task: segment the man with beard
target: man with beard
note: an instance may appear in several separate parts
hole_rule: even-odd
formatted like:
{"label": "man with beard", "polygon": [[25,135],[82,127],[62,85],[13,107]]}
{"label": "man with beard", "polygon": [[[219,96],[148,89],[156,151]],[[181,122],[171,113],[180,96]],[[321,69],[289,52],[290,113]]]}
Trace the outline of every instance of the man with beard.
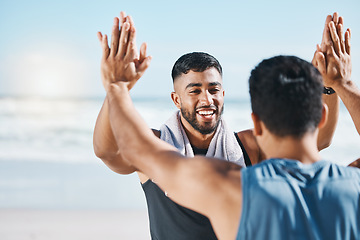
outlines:
{"label": "man with beard", "polygon": [[[158,137],[174,146],[185,156],[204,155],[208,157],[215,157],[236,163],[243,167],[259,163],[265,158],[258,145],[252,130],[246,130],[234,134],[227,127],[225,122],[221,117],[223,111],[224,97],[224,90],[222,86],[222,68],[218,61],[212,56],[206,53],[194,52],[182,56],[175,63],[172,72],[173,83],[175,91],[170,94],[174,103],[179,110],[158,130],[152,132]],[[150,228],[152,239],[217,239],[209,221],[205,216],[177,204],[167,197],[167,193],[163,191],[147,176],[137,171],[147,200],[150,223]],[[123,158],[116,143],[110,124],[108,99],[106,99],[99,114],[94,132],[94,149],[97,156],[102,159],[107,166],[114,171],[121,174],[130,174],[137,170]],[[112,32],[111,49],[115,48],[117,42],[124,43],[129,42],[127,49],[133,51],[130,57],[137,58],[135,43],[135,28],[131,18],[122,12],[120,16],[121,33],[119,29],[119,21],[116,17]],[[140,79],[150,62],[151,57],[146,57],[146,45],[141,45],[139,60],[135,60],[133,65],[134,71],[130,73],[129,78]],[[328,127],[324,127],[319,135],[318,146],[320,150],[328,146],[332,137],[336,123],[336,119],[328,122]],[[338,97],[334,96],[325,96],[335,116],[338,108]],[[107,37],[99,33],[98,37],[102,43],[104,53],[114,54],[112,50],[107,47]],[[103,63],[102,68],[103,80],[108,79],[106,67]],[[120,57],[127,50],[120,51]],[[136,82],[130,82],[129,89]],[[127,36],[123,31],[129,31]]]}

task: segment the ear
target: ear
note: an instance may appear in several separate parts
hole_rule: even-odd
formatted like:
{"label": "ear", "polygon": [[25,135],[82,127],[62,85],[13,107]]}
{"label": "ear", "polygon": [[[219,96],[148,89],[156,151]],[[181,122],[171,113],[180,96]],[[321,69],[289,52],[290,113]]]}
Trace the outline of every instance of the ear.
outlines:
{"label": "ear", "polygon": [[225,90],[223,88],[223,94],[222,92],[224,98],[225,94]]}
{"label": "ear", "polygon": [[261,121],[257,115],[255,113],[251,113],[252,120],[254,125],[254,130],[253,132],[255,136],[261,136],[263,132],[262,126],[261,125]]}
{"label": "ear", "polygon": [[180,109],[181,107],[181,103],[179,95],[175,92],[171,92],[171,98],[177,108]]}
{"label": "ear", "polygon": [[322,116],[318,126],[318,128],[321,128],[325,126],[327,122],[328,118],[328,106],[324,103],[323,102],[322,112]]}

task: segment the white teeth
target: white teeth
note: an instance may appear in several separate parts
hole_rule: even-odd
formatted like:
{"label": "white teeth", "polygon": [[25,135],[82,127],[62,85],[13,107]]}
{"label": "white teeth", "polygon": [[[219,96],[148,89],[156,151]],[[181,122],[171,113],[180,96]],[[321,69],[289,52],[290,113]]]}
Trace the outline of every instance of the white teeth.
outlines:
{"label": "white teeth", "polygon": [[215,112],[213,111],[206,111],[205,110],[197,112],[202,115],[211,115]]}

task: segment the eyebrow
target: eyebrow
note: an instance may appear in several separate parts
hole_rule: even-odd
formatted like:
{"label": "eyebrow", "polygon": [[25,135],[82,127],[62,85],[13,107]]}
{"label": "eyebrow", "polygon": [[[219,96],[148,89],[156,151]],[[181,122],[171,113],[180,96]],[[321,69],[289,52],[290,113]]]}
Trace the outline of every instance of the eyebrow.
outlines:
{"label": "eyebrow", "polygon": [[200,83],[191,83],[187,85],[185,89],[193,87],[200,87],[203,85]]}
{"label": "eyebrow", "polygon": [[[185,89],[193,87],[201,87],[202,85],[202,83],[192,83],[188,84],[185,88]],[[220,82],[213,82],[209,83],[210,88],[212,86],[222,86]]]}
{"label": "eyebrow", "polygon": [[222,86],[220,82],[211,82],[210,84],[209,82],[209,86]]}

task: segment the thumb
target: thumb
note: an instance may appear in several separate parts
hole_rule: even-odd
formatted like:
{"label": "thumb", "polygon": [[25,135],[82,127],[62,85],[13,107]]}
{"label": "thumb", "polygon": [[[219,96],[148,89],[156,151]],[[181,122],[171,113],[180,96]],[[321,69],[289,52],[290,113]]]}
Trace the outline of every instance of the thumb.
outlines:
{"label": "thumb", "polygon": [[143,74],[145,71],[149,66],[152,59],[152,56],[149,56],[144,59],[143,60],[139,65],[137,71],[138,69],[138,73]]}
{"label": "thumb", "polygon": [[326,73],[326,62],[324,54],[321,52],[317,52],[315,56],[316,66],[319,72],[323,75],[327,74]]}

